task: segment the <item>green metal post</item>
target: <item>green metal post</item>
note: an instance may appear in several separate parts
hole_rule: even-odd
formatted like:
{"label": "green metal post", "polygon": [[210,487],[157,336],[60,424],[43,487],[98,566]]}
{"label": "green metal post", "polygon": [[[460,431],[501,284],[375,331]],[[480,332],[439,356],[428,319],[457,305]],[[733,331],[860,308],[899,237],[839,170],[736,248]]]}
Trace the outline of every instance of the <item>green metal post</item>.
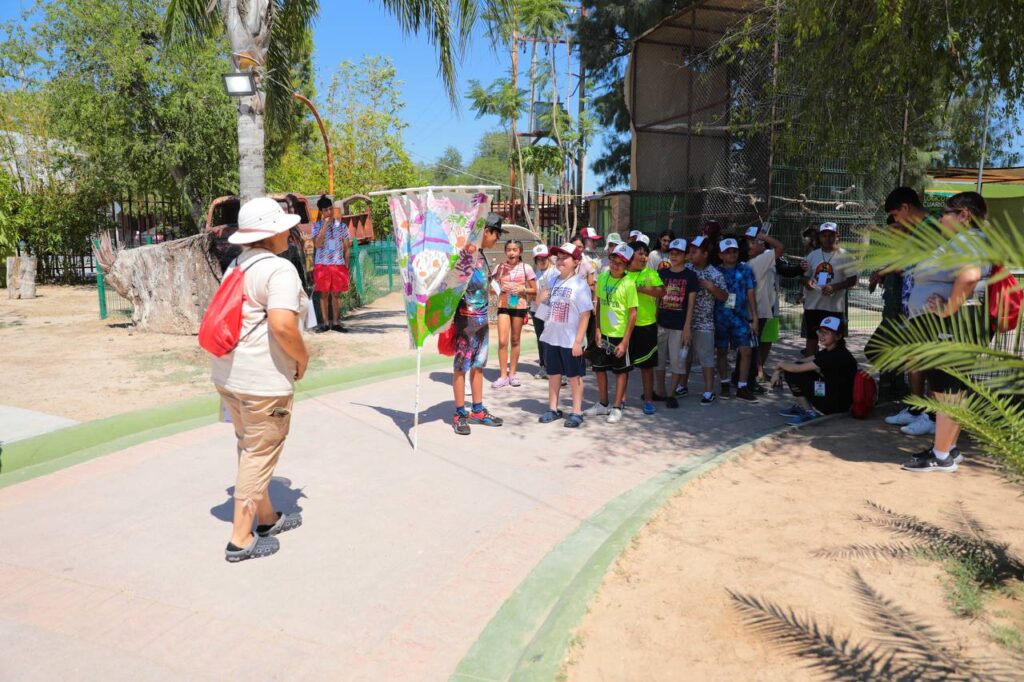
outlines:
{"label": "green metal post", "polygon": [[364,301],[364,294],[360,258],[360,249],[358,241],[354,241],[353,244],[351,253],[353,262],[351,267],[354,274],[355,285],[360,301]]}
{"label": "green metal post", "polygon": [[[105,280],[103,270],[97,261],[96,266],[96,273],[99,309],[99,316],[101,320],[105,320],[108,315],[106,299]],[[98,248],[98,239],[95,243]]]}

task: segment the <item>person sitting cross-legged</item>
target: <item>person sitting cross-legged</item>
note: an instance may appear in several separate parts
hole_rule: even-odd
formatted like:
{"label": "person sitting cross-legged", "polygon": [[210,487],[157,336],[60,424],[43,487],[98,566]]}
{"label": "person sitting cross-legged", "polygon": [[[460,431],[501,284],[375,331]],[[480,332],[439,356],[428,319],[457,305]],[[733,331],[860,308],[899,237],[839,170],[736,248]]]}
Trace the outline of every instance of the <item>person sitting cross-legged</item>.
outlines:
{"label": "person sitting cross-legged", "polygon": [[849,410],[852,404],[854,379],[858,369],[856,360],[845,345],[842,321],[837,317],[830,316],[823,319],[817,330],[818,351],[812,356],[802,358],[795,362],[782,362],[778,364],[771,378],[771,384],[778,387],[784,379],[798,403],[779,413],[789,419],[788,424],[800,424],[817,418],[824,414],[832,414]]}

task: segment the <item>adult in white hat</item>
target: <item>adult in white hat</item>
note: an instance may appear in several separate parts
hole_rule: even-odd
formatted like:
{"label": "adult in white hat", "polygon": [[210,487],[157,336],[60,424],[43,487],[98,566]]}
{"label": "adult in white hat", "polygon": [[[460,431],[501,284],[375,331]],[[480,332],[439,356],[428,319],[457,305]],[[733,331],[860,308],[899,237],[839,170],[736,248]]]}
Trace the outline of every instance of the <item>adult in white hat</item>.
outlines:
{"label": "adult in white hat", "polygon": [[276,255],[288,249],[289,229],[301,219],[298,215],[286,214],[274,199],[263,197],[249,200],[239,210],[237,231],[228,238],[229,243],[243,246],[243,250],[231,267],[245,270],[240,340],[232,352],[212,360],[212,380],[221,397],[225,413],[230,416],[237,437],[238,471],[234,489],[234,513],[232,533],[225,554],[226,561],[235,562],[271,555],[279,549],[277,534],[301,526],[300,514],[275,512],[268,494],[268,488],[289,429],[295,381],[304,375],[308,362],[308,354],[298,326],[308,302],[297,272],[290,262]]}

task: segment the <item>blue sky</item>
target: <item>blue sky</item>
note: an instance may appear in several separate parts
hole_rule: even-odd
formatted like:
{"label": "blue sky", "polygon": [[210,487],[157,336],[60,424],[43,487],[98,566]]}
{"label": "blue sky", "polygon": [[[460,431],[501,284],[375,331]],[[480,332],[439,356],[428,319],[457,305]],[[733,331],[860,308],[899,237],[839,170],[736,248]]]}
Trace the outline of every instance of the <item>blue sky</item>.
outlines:
{"label": "blue sky", "polygon": [[[422,38],[403,35],[397,23],[376,0],[326,0],[321,3],[321,14],[314,28],[314,63],[320,92],[324,92],[338,65],[344,60],[357,61],[365,55],[390,56],[396,68],[406,106],[403,115],[409,125],[404,136],[414,162],[421,163],[433,161],[450,145],[459,149],[467,166],[472,158],[477,144],[483,133],[500,128],[498,120],[492,117],[477,120],[466,99],[461,98],[459,110],[453,110],[438,74],[435,48]],[[466,91],[470,80],[475,79],[488,84],[508,71],[508,57],[495,55],[482,31],[472,42],[458,72],[458,90],[461,95]],[[0,20],[16,19],[23,9],[33,4],[30,0],[0,0]],[[592,171],[588,168],[585,183],[587,192],[594,192],[597,183]]]}

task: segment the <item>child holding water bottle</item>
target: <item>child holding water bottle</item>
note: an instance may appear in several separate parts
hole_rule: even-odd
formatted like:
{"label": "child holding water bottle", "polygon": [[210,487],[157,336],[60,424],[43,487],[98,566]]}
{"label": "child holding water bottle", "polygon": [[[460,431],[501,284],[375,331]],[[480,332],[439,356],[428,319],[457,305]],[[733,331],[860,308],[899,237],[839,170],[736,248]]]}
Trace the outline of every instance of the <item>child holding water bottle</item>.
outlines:
{"label": "child holding water bottle", "polygon": [[[664,284],[666,293],[658,302],[657,318],[658,330],[658,362],[655,373],[656,387],[662,394],[655,393],[654,400],[659,401],[664,400],[668,408],[678,408],[678,397],[682,395],[685,355],[691,342],[693,313],[699,282],[694,271],[686,268],[686,258],[687,240],[675,239],[669,243],[667,251],[668,268],[661,269],[659,273]],[[671,390],[668,386],[666,367],[670,370],[674,378]]]}

